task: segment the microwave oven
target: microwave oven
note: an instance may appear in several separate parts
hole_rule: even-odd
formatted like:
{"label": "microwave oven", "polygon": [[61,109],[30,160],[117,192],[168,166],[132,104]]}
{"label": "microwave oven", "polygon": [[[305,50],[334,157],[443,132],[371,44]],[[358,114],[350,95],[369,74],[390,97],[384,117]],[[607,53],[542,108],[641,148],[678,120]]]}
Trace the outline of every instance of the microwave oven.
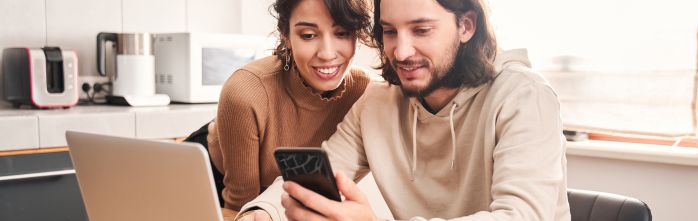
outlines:
{"label": "microwave oven", "polygon": [[161,33],[155,35],[153,45],[155,60],[156,93],[169,95],[171,101],[183,103],[214,103],[218,101],[223,84],[234,71],[252,61],[272,54],[274,46],[277,41],[275,38],[262,36],[235,34],[189,33]]}

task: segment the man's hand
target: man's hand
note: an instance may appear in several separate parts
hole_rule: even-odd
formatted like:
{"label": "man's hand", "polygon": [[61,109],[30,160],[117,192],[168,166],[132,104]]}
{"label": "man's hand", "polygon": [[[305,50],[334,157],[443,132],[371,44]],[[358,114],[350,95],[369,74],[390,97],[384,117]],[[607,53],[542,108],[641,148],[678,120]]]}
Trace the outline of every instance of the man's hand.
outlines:
{"label": "man's hand", "polygon": [[263,210],[251,210],[253,211],[248,211],[240,215],[242,216],[237,219],[237,221],[272,221],[272,220],[269,214]]}
{"label": "man's hand", "polygon": [[343,202],[334,201],[305,188],[294,182],[286,182],[282,185],[285,192],[282,197],[282,204],[285,209],[285,214],[289,220],[293,221],[298,220],[308,220],[312,221],[319,220],[359,220],[363,221],[378,220],[373,213],[366,197],[358,188],[354,182],[345,175],[341,173],[336,173],[335,175],[340,193],[344,195],[345,199]]}
{"label": "man's hand", "polygon": [[215,121],[211,121],[213,122],[210,122],[207,128],[208,132],[207,139],[207,141],[209,144],[214,142],[217,144],[219,139],[218,136],[218,132],[216,127],[215,126]]}

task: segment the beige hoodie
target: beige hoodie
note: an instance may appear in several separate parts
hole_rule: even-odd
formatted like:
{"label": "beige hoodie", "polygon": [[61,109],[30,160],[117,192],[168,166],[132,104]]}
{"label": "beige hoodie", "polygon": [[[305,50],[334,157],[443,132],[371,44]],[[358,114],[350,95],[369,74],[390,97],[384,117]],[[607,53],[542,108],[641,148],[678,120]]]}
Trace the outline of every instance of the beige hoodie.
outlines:
{"label": "beige hoodie", "polygon": [[[559,106],[556,94],[543,77],[531,70],[525,50],[513,50],[499,53],[495,63],[498,73],[493,82],[474,88],[463,88],[450,103],[436,114],[429,113],[417,99],[405,97],[398,86],[390,86],[383,82],[372,83],[361,98],[356,102],[334,134],[322,146],[327,151],[334,170],[341,171],[358,181],[371,171],[378,187],[395,219],[423,220],[427,219],[482,220],[562,221],[570,219],[566,190],[566,162]],[[280,201],[282,191],[280,178],[261,195],[241,210],[258,207],[267,211],[274,220],[286,220]]]}

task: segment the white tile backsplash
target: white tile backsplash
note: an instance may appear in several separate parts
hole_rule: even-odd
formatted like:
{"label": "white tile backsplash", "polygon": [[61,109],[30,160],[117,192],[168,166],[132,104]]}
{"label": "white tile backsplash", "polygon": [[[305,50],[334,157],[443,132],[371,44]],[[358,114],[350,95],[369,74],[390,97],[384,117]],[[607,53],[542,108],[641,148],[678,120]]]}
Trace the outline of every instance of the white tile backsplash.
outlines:
{"label": "white tile backsplash", "polygon": [[62,0],[58,1],[50,0],[47,3],[46,19],[47,27],[47,41],[48,45],[59,46],[63,49],[71,50],[75,50],[78,56],[80,76],[98,76],[96,66],[96,37],[99,32],[121,32],[121,0]]}
{"label": "white tile backsplash", "polygon": [[0,0],[0,46],[4,47],[15,47],[19,46],[26,47],[40,47],[44,45],[45,41],[45,9],[44,0],[24,0],[20,1],[14,0]]}
{"label": "white tile backsplash", "polygon": [[229,0],[189,0],[187,3],[188,14],[187,23],[188,31],[191,32],[214,33],[240,33],[241,9],[241,2],[238,0],[233,1]]}
{"label": "white tile backsplash", "polygon": [[247,34],[262,35],[266,36],[272,33],[276,30],[276,20],[270,13],[270,6],[275,0],[241,0],[241,10],[240,14],[241,20],[241,33]]}
{"label": "white tile backsplash", "polygon": [[186,0],[150,0],[146,1],[140,0],[122,0],[123,4],[123,32],[182,32],[186,31],[187,19]]}

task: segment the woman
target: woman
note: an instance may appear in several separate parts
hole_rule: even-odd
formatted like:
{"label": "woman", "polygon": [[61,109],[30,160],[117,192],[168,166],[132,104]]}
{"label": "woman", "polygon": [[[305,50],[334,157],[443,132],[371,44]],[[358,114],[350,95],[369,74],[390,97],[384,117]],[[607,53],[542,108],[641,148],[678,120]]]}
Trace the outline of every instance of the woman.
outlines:
{"label": "woman", "polygon": [[226,82],[221,93],[216,123],[210,126],[209,151],[215,167],[224,175],[223,182],[225,186],[222,192],[224,207],[238,211],[243,205],[258,196],[280,173],[273,158],[274,149],[281,146],[294,147],[319,146],[334,133],[338,124],[356,100],[361,96],[369,82],[368,76],[360,70],[348,68],[355,51],[357,39],[367,44],[370,22],[369,8],[365,0],[277,0],[273,6],[278,18],[277,30],[280,34],[280,42],[275,51],[275,55],[255,61],[236,71]]}

